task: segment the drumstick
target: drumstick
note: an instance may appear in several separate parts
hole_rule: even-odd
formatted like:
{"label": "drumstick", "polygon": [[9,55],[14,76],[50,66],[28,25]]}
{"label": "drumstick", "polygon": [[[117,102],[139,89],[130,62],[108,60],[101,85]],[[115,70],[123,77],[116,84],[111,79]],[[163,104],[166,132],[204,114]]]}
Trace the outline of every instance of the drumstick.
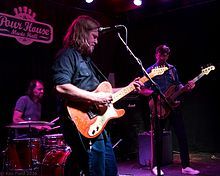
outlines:
{"label": "drumstick", "polygon": [[59,120],[60,117],[58,117],[56,118],[49,123],[53,123],[58,120]]}
{"label": "drumstick", "polygon": [[60,126],[56,126],[50,129],[51,130],[52,130],[60,128]]}

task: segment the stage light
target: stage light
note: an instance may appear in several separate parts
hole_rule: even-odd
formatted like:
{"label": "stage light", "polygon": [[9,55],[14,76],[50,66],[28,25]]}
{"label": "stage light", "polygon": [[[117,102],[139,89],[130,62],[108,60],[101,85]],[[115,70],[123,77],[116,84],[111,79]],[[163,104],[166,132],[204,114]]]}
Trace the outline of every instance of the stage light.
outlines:
{"label": "stage light", "polygon": [[93,2],[93,0],[86,0],[87,3],[89,3]]}
{"label": "stage light", "polygon": [[143,5],[142,4],[142,0],[134,0],[133,3],[137,6]]}

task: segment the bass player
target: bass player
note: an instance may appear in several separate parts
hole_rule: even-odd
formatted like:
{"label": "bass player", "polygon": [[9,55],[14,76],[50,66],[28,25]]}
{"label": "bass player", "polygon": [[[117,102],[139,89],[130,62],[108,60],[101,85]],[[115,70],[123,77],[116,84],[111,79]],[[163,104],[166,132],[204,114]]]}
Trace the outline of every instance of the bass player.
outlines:
{"label": "bass player", "polygon": [[[162,104],[157,107],[158,117],[163,118],[167,118],[170,120],[170,124],[173,128],[177,138],[179,146],[182,169],[182,173],[185,174],[195,175],[200,173],[199,171],[194,169],[190,167],[190,161],[188,148],[186,132],[183,119],[180,108],[178,108],[179,101],[175,100],[173,102],[169,101],[169,97],[165,96],[170,105],[162,103],[162,98],[159,98],[157,102]],[[195,83],[191,80],[184,86],[179,80],[178,74],[176,68],[172,65],[167,62],[170,54],[170,48],[165,44],[157,46],[155,54],[156,62],[145,70],[149,73],[153,68],[164,65],[169,68],[164,74],[154,77],[153,80],[156,83],[163,94],[166,95],[170,87],[176,91],[184,88],[185,92],[189,92],[195,87]],[[145,83],[145,88],[141,89],[140,93],[146,96],[151,95],[156,89],[148,82]],[[154,103],[152,99],[148,101],[153,117],[155,114]],[[158,170],[156,166],[151,168],[154,175],[158,175]],[[162,170],[160,170],[160,175],[164,174]],[[169,94],[175,93],[170,91]],[[163,122],[165,120],[159,120]]]}

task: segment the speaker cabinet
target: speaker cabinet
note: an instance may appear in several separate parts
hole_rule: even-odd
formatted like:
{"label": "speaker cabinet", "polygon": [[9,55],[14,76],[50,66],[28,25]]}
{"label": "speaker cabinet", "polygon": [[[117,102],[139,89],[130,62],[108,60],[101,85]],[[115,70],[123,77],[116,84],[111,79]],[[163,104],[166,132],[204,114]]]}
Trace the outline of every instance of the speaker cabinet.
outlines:
{"label": "speaker cabinet", "polygon": [[[138,135],[139,155],[139,163],[144,166],[150,166],[152,158],[151,155],[152,155],[151,142],[151,136],[149,132],[143,132],[145,133],[141,133]],[[172,135],[171,131],[163,131],[163,135],[162,140],[163,140],[162,153],[161,163],[163,166],[166,165],[171,164],[173,160],[172,149]],[[153,156],[154,166],[155,164],[155,155],[153,155]],[[155,151],[155,146],[154,148],[154,153]]]}
{"label": "speaker cabinet", "polygon": [[148,107],[148,103],[144,101],[146,100],[144,98],[134,94],[130,94],[132,95],[127,96],[119,101],[113,106],[117,109],[121,109],[121,108],[125,110],[125,114],[123,117],[109,121],[108,126],[112,141],[113,145],[120,141],[114,150],[116,154],[116,157],[120,160],[127,160],[133,158],[138,158],[138,134],[143,132],[147,130],[147,126],[149,125],[147,122],[149,114]]}

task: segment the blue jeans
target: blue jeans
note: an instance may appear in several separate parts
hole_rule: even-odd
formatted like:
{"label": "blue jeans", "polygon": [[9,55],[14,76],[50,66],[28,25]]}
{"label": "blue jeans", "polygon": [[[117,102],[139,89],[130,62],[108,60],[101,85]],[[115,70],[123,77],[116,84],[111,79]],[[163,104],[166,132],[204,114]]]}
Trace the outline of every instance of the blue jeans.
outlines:
{"label": "blue jeans", "polygon": [[90,150],[88,150],[89,161],[89,176],[117,176],[118,171],[117,169],[117,165],[115,155],[112,146],[111,141],[109,137],[106,137],[105,141],[104,139],[103,139],[95,141],[92,146]]}

